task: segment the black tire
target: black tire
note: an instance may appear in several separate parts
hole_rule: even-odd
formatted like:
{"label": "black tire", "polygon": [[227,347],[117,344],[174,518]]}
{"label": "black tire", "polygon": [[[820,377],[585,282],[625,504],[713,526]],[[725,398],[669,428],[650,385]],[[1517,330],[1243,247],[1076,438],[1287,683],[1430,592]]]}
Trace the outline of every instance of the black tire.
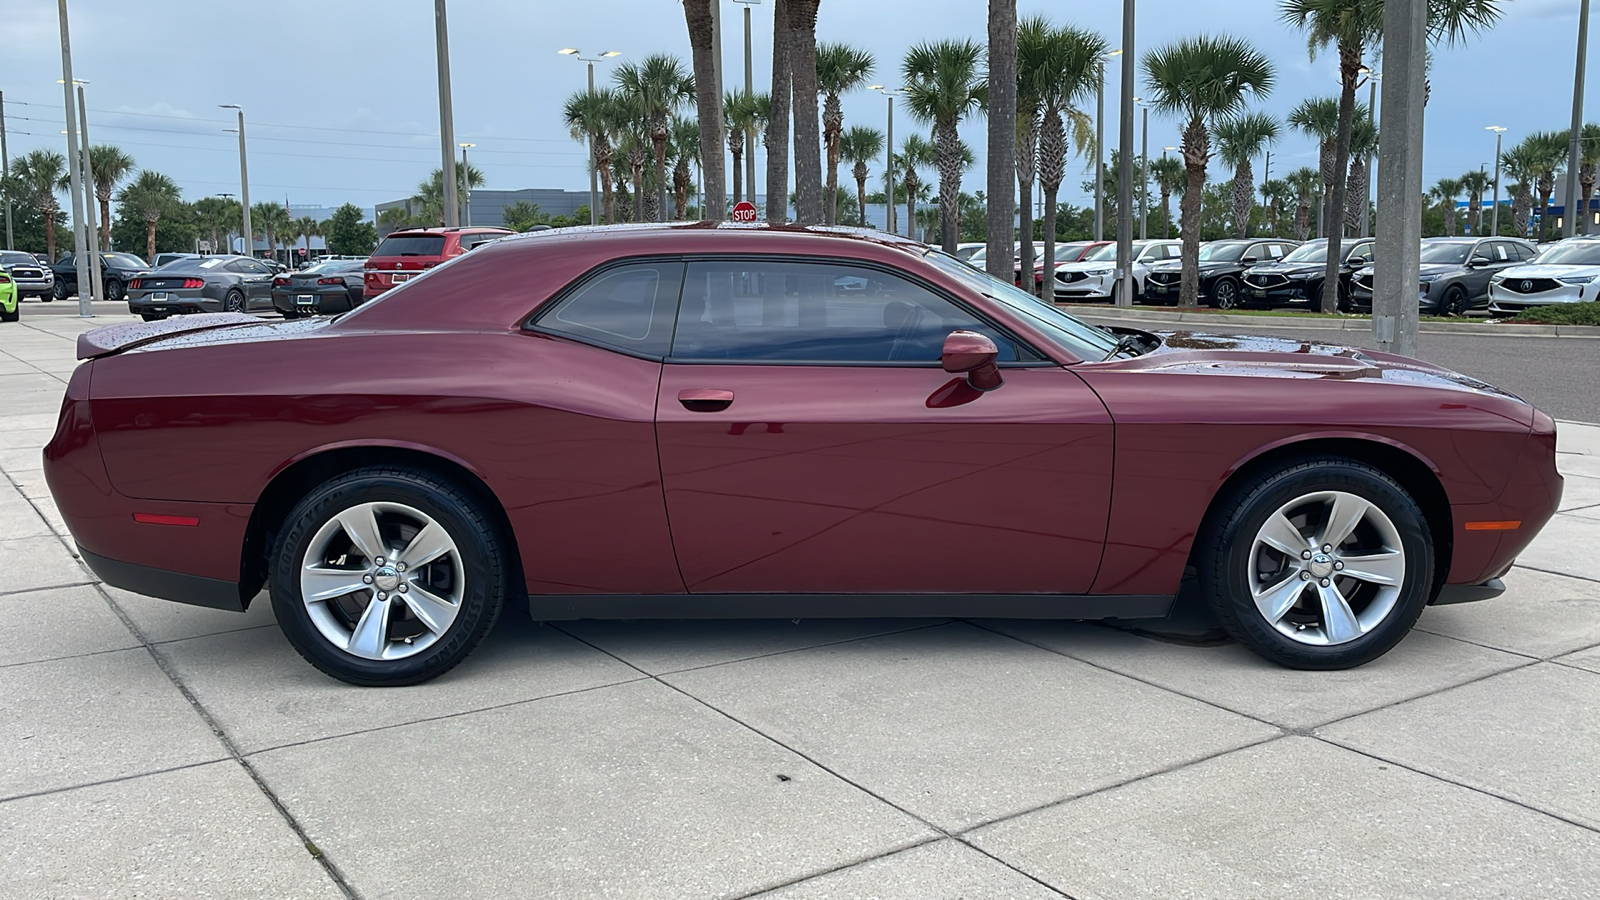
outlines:
{"label": "black tire", "polygon": [[300,318],[300,313],[294,309],[280,309],[279,311],[282,317],[286,320],[295,320]]}
{"label": "black tire", "polygon": [[126,295],[125,287],[122,281],[114,277],[110,277],[105,280],[105,289],[103,299],[113,301],[121,301]]}
{"label": "black tire", "polygon": [[226,312],[246,312],[246,303],[244,295],[237,291],[229,291],[225,297],[223,307]]}
{"label": "black tire", "polygon": [[[1202,593],[1228,634],[1259,656],[1289,668],[1313,670],[1343,669],[1363,665],[1391,649],[1409,632],[1431,596],[1434,561],[1432,537],[1423,514],[1413,498],[1391,477],[1370,465],[1348,458],[1321,456],[1292,461],[1258,472],[1216,500],[1196,541],[1194,559]],[[1282,506],[1319,490],[1351,493],[1375,505],[1392,522],[1405,554],[1403,583],[1389,611],[1366,631],[1349,642],[1317,646],[1291,638],[1272,624],[1257,608],[1250,591],[1257,533]]]}
{"label": "black tire", "polygon": [[19,321],[21,310],[21,301],[19,297],[15,309],[9,312],[0,308],[0,321],[11,322]]}
{"label": "black tire", "polygon": [[50,294],[46,296],[41,297],[42,302],[50,302],[53,300],[66,300],[70,295],[68,290],[63,281],[58,279],[54,283]]}
{"label": "black tire", "polygon": [[[1350,300],[1347,292],[1341,282],[1336,287],[1337,294],[1335,308],[1336,312],[1350,312]],[[1327,286],[1325,279],[1323,284],[1319,286],[1316,297],[1317,311],[1322,311]]]}
{"label": "black tire", "polygon": [[159,321],[167,317],[156,313],[145,312],[140,313],[142,320],[148,322]]}
{"label": "black tire", "polygon": [[[464,660],[489,632],[504,602],[507,545],[477,499],[457,485],[426,470],[407,466],[375,466],[357,469],[322,484],[300,500],[286,518],[269,559],[271,597],[278,622],[288,640],[309,663],[330,676],[352,684],[368,686],[395,686],[421,683],[443,674]],[[302,598],[299,575],[304,557],[318,531],[338,514],[360,503],[399,503],[425,513],[443,528],[458,549],[464,583],[456,617],[432,644],[410,656],[391,660],[365,659],[334,645],[318,628]]]}
{"label": "black tire", "polygon": [[1467,309],[1467,295],[1465,289],[1458,285],[1454,285],[1447,289],[1439,304],[1439,314],[1458,317],[1465,316]]}
{"label": "black tire", "polygon": [[1240,304],[1239,283],[1233,278],[1224,276],[1218,279],[1212,290],[1212,304],[1216,309],[1227,310],[1238,308]]}

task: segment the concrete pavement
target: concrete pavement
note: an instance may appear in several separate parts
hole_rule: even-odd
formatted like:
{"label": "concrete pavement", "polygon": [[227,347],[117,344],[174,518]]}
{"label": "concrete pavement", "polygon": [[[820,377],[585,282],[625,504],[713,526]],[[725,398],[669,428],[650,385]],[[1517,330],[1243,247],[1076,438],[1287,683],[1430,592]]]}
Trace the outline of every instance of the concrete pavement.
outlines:
{"label": "concrete pavement", "polygon": [[1040,898],[1595,897],[1600,888],[1600,580],[1589,562],[1600,541],[1600,427],[1562,425],[1559,464],[1569,480],[1561,513],[1507,579],[1509,594],[1490,602],[1427,610],[1416,633],[1379,661],[1352,672],[1302,673],[1272,667],[1234,645],[1166,642],[1095,624],[969,621],[577,622],[550,628],[509,615],[469,662],[430,684],[398,690],[353,689],[304,664],[278,633],[267,602],[241,616],[150,600],[100,585],[80,563],[41,478],[39,448],[49,439],[80,329],[126,318],[27,317],[0,332],[0,818],[0,896],[316,898],[505,897]]}

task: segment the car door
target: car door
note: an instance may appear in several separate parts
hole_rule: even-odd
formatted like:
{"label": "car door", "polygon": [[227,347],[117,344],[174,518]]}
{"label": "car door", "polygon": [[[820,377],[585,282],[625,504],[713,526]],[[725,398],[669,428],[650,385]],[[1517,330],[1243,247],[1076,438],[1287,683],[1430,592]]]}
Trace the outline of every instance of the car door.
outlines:
{"label": "car door", "polygon": [[1467,265],[1461,281],[1468,291],[1468,307],[1478,305],[1481,300],[1486,300],[1489,280],[1496,271],[1513,263],[1504,242],[1486,240],[1476,244],[1469,255]]}
{"label": "car door", "polygon": [[[1075,593],[1089,590],[1102,552],[1110,490],[1112,431],[1108,412],[1081,379],[980,317],[952,296],[905,274],[866,264],[774,258],[689,261],[672,350],[663,370],[656,417],[662,479],[680,573],[692,593]],[[981,395],[939,367],[942,341],[957,328],[984,332],[1000,346],[1005,385]]]}
{"label": "car door", "polygon": [[274,270],[265,264],[255,260],[245,260],[241,259],[230,265],[230,269],[241,275],[241,287],[246,291],[246,309],[271,308],[271,290]]}

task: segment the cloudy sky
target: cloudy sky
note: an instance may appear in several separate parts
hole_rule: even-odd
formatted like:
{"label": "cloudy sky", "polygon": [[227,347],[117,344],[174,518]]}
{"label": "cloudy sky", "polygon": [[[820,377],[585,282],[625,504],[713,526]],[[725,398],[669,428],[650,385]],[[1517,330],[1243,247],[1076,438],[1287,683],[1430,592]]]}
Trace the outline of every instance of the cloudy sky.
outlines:
{"label": "cloudy sky", "polygon": [[[408,195],[439,161],[432,0],[70,0],[75,77],[87,80],[91,138],[124,146],[141,164],[174,177],[188,199],[238,189],[237,146],[223,102],[246,107],[252,198],[327,205],[353,201],[364,207]],[[672,0],[449,0],[456,139],[477,143],[471,157],[493,188],[552,187],[587,190],[583,149],[560,127],[561,100],[584,85],[584,64],[554,52],[570,45],[589,53],[616,49],[627,59],[662,51],[689,58],[682,6]],[[1569,123],[1578,0],[1502,0],[1504,18],[1495,30],[1437,54],[1427,115],[1426,182],[1486,164],[1492,169],[1493,137],[1483,126],[1506,125],[1508,143],[1533,130],[1564,128]],[[1334,54],[1308,59],[1304,39],[1279,21],[1273,0],[1138,0],[1138,44],[1144,49],[1199,31],[1232,33],[1252,40],[1275,61],[1279,83],[1261,108],[1281,117],[1301,99],[1338,90]],[[12,157],[35,147],[63,148],[57,5],[49,0],[2,0],[6,62],[0,73]],[[818,39],[849,42],[870,50],[879,62],[875,79],[892,84],[908,45],[959,36],[986,39],[985,0],[821,0]],[[1120,40],[1120,3],[1064,4],[1020,0],[1021,15],[1038,12],[1100,31],[1116,46]],[[756,90],[770,82],[771,0],[754,8]],[[738,4],[724,0],[725,78],[742,78],[742,28]],[[1317,162],[1312,141],[1287,133],[1273,153],[1273,173]],[[884,99],[865,90],[844,99],[846,123],[883,127]],[[1175,122],[1150,118],[1151,153],[1178,141]],[[980,155],[967,189],[982,188],[983,124],[977,119],[963,133]],[[1107,145],[1115,145],[1117,66],[1108,68]],[[1081,204],[1080,177],[1071,176],[1063,199]],[[1590,94],[1600,94],[1596,53],[1590,57]],[[918,125],[897,115],[897,140]],[[596,77],[606,81],[613,64],[602,63]]]}

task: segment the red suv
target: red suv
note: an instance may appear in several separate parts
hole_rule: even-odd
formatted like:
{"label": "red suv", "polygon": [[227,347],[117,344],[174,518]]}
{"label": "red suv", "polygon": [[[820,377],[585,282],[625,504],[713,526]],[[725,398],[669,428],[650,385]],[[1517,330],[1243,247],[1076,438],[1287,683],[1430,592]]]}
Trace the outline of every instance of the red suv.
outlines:
{"label": "red suv", "polygon": [[364,264],[363,295],[368,300],[430,268],[461,255],[474,247],[516,233],[508,229],[492,227],[452,227],[448,228],[418,228],[399,230],[388,235]]}

